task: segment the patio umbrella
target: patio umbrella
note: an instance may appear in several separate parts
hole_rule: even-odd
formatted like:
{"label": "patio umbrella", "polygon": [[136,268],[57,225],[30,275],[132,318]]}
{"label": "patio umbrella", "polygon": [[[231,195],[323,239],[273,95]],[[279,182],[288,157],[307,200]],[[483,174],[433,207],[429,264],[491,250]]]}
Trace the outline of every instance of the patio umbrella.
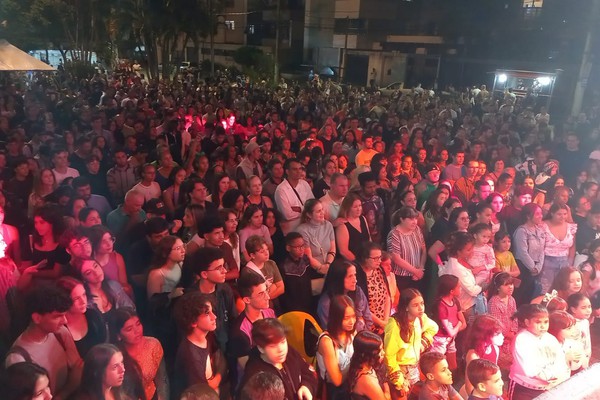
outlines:
{"label": "patio umbrella", "polygon": [[0,40],[0,71],[53,71],[57,69],[31,56],[25,52],[12,45],[5,40]]}

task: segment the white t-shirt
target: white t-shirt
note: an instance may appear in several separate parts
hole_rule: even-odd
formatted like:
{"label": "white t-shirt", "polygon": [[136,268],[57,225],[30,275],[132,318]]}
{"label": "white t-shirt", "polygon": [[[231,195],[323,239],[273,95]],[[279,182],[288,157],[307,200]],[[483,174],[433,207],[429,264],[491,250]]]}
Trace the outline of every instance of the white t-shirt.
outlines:
{"label": "white t-shirt", "polygon": [[158,183],[153,181],[150,186],[145,186],[140,182],[133,187],[134,190],[138,191],[144,195],[145,203],[152,199],[161,197],[161,191],[160,187]]}
{"label": "white t-shirt", "polygon": [[53,168],[52,171],[55,177],[56,181],[57,184],[60,185],[64,179],[69,178],[75,178],[80,176],[79,172],[75,169],[70,167],[67,167],[67,169],[65,173],[61,173],[57,171],[57,170]]}

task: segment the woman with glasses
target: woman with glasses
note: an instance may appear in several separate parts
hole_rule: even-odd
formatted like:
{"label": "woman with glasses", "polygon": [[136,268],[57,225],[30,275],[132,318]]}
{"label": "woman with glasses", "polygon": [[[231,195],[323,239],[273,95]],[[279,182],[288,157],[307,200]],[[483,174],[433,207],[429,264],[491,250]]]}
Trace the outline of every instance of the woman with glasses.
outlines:
{"label": "woman with glasses", "polygon": [[133,296],[133,290],[127,279],[126,269],[124,259],[122,255],[114,251],[115,238],[108,228],[102,225],[96,225],[91,230],[91,237],[94,259],[99,263],[108,279],[118,281],[128,295]]}

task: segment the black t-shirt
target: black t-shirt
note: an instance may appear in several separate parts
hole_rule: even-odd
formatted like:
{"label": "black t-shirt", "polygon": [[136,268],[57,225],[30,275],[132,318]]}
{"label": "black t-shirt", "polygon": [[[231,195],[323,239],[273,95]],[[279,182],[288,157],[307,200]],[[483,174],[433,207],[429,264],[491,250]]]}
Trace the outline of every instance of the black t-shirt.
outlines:
{"label": "black t-shirt", "polygon": [[600,228],[593,229],[586,221],[585,223],[578,225],[578,230],[576,236],[576,251],[581,254],[586,254],[590,244],[593,240],[600,239]]}

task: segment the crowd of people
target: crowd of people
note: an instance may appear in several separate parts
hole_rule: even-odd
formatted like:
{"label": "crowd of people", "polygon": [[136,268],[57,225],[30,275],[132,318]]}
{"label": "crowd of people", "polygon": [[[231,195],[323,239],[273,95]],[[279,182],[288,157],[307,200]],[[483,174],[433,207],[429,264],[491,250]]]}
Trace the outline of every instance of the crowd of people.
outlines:
{"label": "crowd of people", "polygon": [[172,82],[146,80],[142,74],[97,74],[89,80],[63,82],[61,90],[43,78],[25,86],[15,79],[0,88],[0,281],[0,331],[5,361],[1,387],[8,399],[142,400],[197,399],[488,399],[531,400],[591,364],[592,322],[600,309],[600,108],[559,123],[532,99],[491,93],[484,87],[443,98],[423,89],[388,98],[377,93],[321,81],[280,85],[274,88],[181,76]]}

